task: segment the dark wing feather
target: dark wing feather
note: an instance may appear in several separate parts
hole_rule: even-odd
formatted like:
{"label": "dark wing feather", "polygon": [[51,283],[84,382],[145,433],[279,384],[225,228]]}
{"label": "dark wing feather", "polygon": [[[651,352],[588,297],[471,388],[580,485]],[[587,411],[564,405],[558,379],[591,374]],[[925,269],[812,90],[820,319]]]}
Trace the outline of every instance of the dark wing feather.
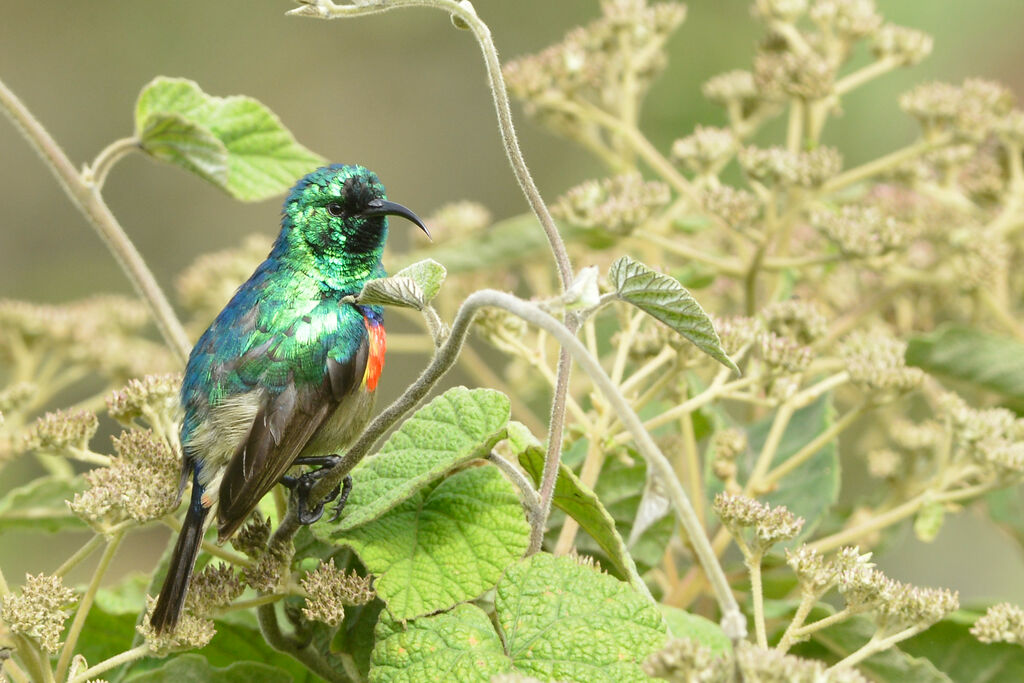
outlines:
{"label": "dark wing feather", "polygon": [[284,475],[317,431],[345,399],[360,387],[369,355],[369,338],[364,336],[361,343],[345,362],[327,358],[324,379],[321,384],[298,389],[292,380],[283,391],[268,399],[256,416],[247,438],[239,447],[227,467],[220,487],[218,519],[219,539],[223,540],[231,536],[243,523],[262,498]]}

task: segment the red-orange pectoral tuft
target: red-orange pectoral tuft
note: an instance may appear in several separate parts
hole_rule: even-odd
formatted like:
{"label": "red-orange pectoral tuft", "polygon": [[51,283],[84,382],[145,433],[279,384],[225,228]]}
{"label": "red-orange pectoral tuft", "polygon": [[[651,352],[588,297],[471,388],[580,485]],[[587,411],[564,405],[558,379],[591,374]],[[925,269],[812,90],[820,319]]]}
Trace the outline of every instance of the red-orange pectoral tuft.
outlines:
{"label": "red-orange pectoral tuft", "polygon": [[362,384],[364,388],[370,391],[375,391],[383,368],[386,349],[386,334],[383,324],[364,317],[364,324],[369,335],[369,354]]}

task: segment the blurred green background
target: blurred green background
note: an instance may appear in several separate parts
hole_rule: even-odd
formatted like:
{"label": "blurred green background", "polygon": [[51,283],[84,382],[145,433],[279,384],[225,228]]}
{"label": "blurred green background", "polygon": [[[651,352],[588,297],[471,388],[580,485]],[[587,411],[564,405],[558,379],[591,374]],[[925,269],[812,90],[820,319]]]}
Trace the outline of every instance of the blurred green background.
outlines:
{"label": "blurred green background", "polygon": [[[393,198],[426,215],[445,202],[467,198],[485,203],[499,219],[527,210],[502,152],[477,46],[468,33],[456,31],[443,13],[422,8],[348,21],[325,22],[284,17],[289,2],[241,0],[150,2],[124,0],[17,3],[3,0],[0,27],[0,76],[23,100],[78,165],[90,161],[107,143],[130,134],[135,93],[155,75],[188,76],[214,95],[247,94],[267,104],[305,145],[334,161],[361,163],[379,172]],[[1023,2],[1018,0],[878,0],[886,19],[925,30],[935,37],[935,53],[921,65],[892,74],[856,92],[844,104],[845,115],[829,124],[825,141],[840,148],[851,165],[913,139],[916,125],[899,111],[894,98],[916,82],[937,79],[957,81],[972,75],[1001,80],[1024,98]],[[7,121],[0,121],[0,296],[56,303],[98,292],[130,292],[116,264],[34,154]],[[136,156],[116,166],[104,188],[107,201],[162,283],[171,288],[175,275],[201,253],[234,245],[250,232],[277,233],[278,200],[242,205],[193,177]],[[643,114],[643,128],[662,151],[699,123],[722,124],[722,111],[700,99],[700,84],[714,73],[748,67],[759,32],[746,0],[706,0],[689,3],[689,18],[670,44],[670,66],[655,85]],[[959,589],[966,600],[985,597],[1024,601],[1024,561],[988,522],[970,512],[952,519],[934,544],[922,545],[909,536],[880,557],[880,564],[898,579]],[[499,50],[505,60],[541,49],[600,12],[595,0],[474,0],[479,14],[490,23]],[[573,185],[603,171],[587,154],[533,126],[519,114],[517,120],[524,150],[538,184],[549,201]],[[0,558],[9,577],[53,569],[53,546],[23,534],[0,535]],[[118,564],[149,571],[162,548],[166,533],[136,535]],[[396,230],[396,246],[401,249],[409,236]]]}

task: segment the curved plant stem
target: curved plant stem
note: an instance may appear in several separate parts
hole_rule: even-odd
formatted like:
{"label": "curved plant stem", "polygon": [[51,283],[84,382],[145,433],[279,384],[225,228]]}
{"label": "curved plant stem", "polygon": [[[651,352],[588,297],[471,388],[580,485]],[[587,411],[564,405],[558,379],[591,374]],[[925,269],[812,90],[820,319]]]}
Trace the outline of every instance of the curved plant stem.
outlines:
{"label": "curved plant stem", "polygon": [[59,658],[56,671],[56,679],[61,681],[65,679],[76,644],[101,582],[115,555],[126,532],[122,531],[110,537],[84,595],[80,601]]}
{"label": "curved plant stem", "polygon": [[301,643],[281,631],[274,604],[266,604],[259,607],[257,611],[258,620],[261,632],[267,642],[278,651],[288,654],[304,665],[312,672],[333,683],[349,683],[353,680],[341,671],[334,669],[322,656],[317,650],[308,643]]}
{"label": "curved plant stem", "polygon": [[146,303],[163,338],[182,363],[187,359],[191,346],[189,338],[152,273],[103,200],[97,186],[86,181],[76,170],[63,151],[19,99],[0,80],[0,104],[17,128],[42,158],[73,202],[100,236],[129,278],[136,291]]}
{"label": "curved plant stem", "polygon": [[85,173],[85,180],[93,185],[97,192],[101,189],[110,170],[117,161],[140,148],[139,140],[134,137],[120,139],[112,143],[102,150]]}
{"label": "curved plant stem", "polygon": [[107,659],[85,670],[68,680],[68,683],[83,683],[99,674],[121,665],[143,657],[150,653],[149,645],[145,643]]}

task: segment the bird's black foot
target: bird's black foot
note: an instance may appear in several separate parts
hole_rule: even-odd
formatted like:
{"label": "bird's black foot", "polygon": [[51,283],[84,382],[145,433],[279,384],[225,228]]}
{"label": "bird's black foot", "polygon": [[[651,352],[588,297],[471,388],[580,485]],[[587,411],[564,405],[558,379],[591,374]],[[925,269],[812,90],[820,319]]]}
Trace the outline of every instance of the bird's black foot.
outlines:
{"label": "bird's black foot", "polygon": [[338,498],[338,503],[330,519],[335,522],[344,506],[352,486],[351,478],[346,476],[343,485],[335,488],[328,496],[311,506],[309,496],[314,486],[325,474],[330,469],[341,461],[341,457],[334,455],[329,456],[301,457],[296,459],[295,464],[302,465],[317,465],[321,468],[301,474],[297,477],[285,476],[280,479],[281,483],[291,490],[298,512],[298,520],[300,524],[307,525],[313,524],[321,518],[326,504]]}

